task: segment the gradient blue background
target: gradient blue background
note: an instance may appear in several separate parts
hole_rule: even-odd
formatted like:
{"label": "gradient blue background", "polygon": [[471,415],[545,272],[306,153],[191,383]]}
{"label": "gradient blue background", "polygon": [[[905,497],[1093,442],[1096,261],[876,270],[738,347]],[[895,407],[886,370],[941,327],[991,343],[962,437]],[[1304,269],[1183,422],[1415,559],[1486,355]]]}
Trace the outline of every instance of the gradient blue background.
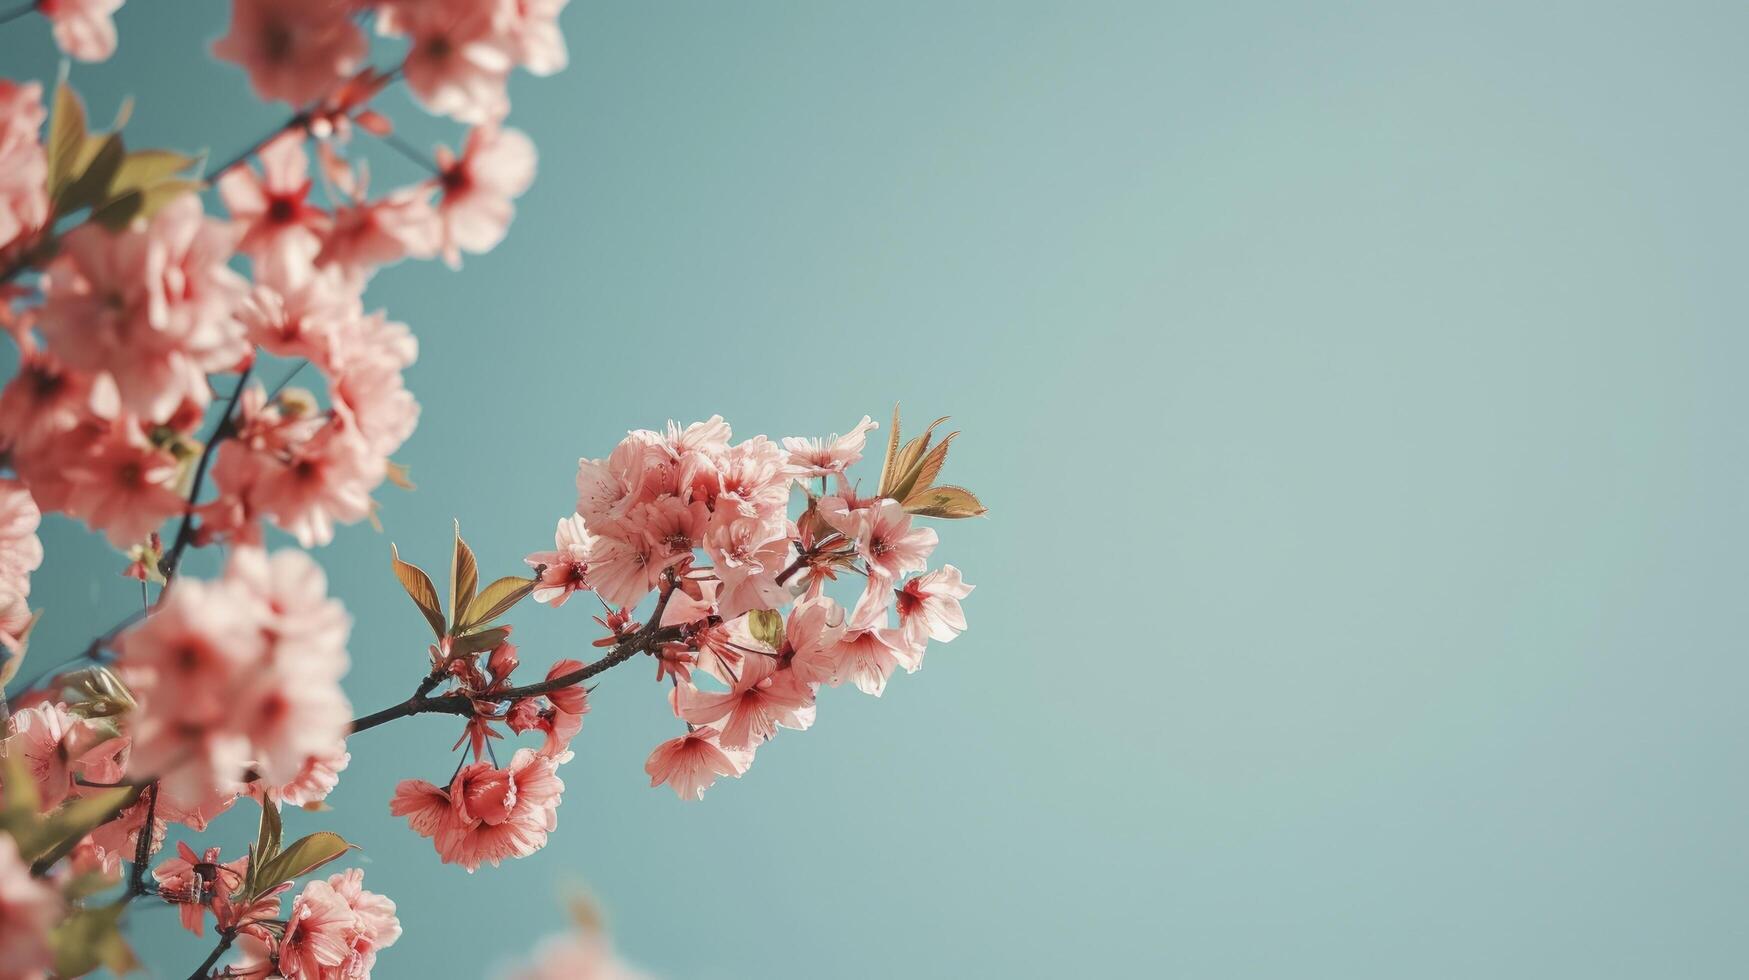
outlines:
{"label": "gradient blue background", "polygon": [[[967,570],[972,630],[878,700],[828,691],[815,730],[767,746],[752,772],[691,806],[643,785],[644,754],[674,728],[644,666],[607,674],[571,766],[559,830],[539,857],[466,876],[385,813],[393,780],[447,775],[453,719],[419,719],[360,736],[333,813],[292,823],[333,826],[364,845],[368,883],[396,899],[408,930],[379,976],[474,976],[564,923],[559,883],[584,882],[601,897],[628,956],[671,978],[1740,976],[1749,953],[1743,554],[1749,545],[1744,324],[1749,17],[1738,3],[576,3],[564,15],[574,65],[556,80],[516,79],[512,121],[538,140],[542,170],[505,245],[454,275],[433,264],[390,269],[368,296],[419,331],[422,427],[404,452],[420,490],[382,493],[385,535],[352,528],[320,555],[356,620],[349,692],[362,710],[402,699],[421,670],[423,626],[387,572],[388,541],[435,567],[454,515],[492,573],[512,573],[570,506],[576,457],[603,454],[626,429],[724,413],[742,434],[826,433],[903,401],[912,419],[950,413],[963,430],[947,474],[984,494],[991,519],[945,526],[938,556]],[[117,59],[73,73],[101,119],[132,91],[136,139],[227,155],[279,120],[203,49],[225,22],[222,5],[129,2]],[[56,521],[35,596],[49,608],[37,655],[75,647],[134,600],[100,543]],[[518,613],[525,664],[586,652],[587,607]],[[180,977],[204,950],[160,910],[134,916],[148,958]],[[56,62],[39,24],[0,29],[5,75],[51,77]],[[379,183],[413,178],[412,167],[376,149]],[[454,131],[398,110],[421,145]]]}

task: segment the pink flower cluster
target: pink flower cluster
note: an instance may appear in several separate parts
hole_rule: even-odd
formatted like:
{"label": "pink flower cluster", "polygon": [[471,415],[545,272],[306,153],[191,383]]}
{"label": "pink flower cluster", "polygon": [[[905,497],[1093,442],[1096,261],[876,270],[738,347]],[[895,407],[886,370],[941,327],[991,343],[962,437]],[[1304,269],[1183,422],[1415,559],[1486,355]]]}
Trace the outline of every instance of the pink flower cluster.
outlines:
{"label": "pink flower cluster", "polygon": [[255,777],[260,792],[306,802],[318,799],[333,785],[332,773],[345,764],[344,742],[352,712],[339,684],[348,662],[345,644],[351,621],[339,603],[327,597],[323,572],[303,551],[287,550],[269,557],[257,549],[239,548],[234,553],[222,580],[177,582],[148,620],[124,632],[116,642],[121,654],[115,669],[139,703],[130,718],[132,743],[127,772],[136,779],[158,779],[161,806],[209,818],[228,807],[245,789],[245,777]]}
{"label": "pink flower cluster", "polygon": [[407,39],[408,50],[403,69],[410,88],[428,110],[473,125],[499,122],[508,112],[507,79],[518,65],[537,75],[549,75],[565,67],[568,53],[556,19],[568,0],[233,0],[230,31],[214,45],[215,56],[243,66],[258,97],[302,106],[328,94],[347,81],[364,61],[370,46],[355,17],[362,10],[374,11],[377,34]]}
{"label": "pink flower cluster", "polygon": [[362,888],[363,873],[356,868],[309,882],[293,900],[289,915],[282,916],[282,895],[290,885],[278,885],[252,901],[243,901],[238,893],[250,867],[247,855],[221,864],[217,847],[200,854],[179,841],[177,856],[161,863],[153,872],[161,896],[178,907],[183,928],[201,936],[207,911],[212,911],[218,930],[236,934],[244,956],[226,976],[315,980],[349,980],[370,975],[379,951],[393,945],[402,932],[393,900]]}
{"label": "pink flower cluster", "polygon": [[[672,706],[689,730],[656,748],[645,765],[653,784],[669,784],[681,798],[699,798],[716,777],[744,774],[757,748],[783,728],[803,730],[814,722],[818,689],[847,682],[878,696],[895,669],[917,670],[928,640],[949,641],[966,627],[959,602],[972,591],[952,565],[924,572],[937,540],[935,530],[916,526],[898,500],[856,497],[844,474],[861,456],[873,422],[865,417],[846,437],[784,440],[782,447],[761,436],[736,443],[720,416],[683,428],[632,431],[606,459],[580,461],[576,513],[559,521],[553,550],[533,553],[524,560],[537,571],[536,599],[559,607],[576,591],[592,590],[624,617],[651,591],[664,587],[659,625],[676,633],[659,652],[658,676],[672,679]],[[825,592],[825,584],[846,568],[866,576],[866,588],[849,612]],[[786,607],[790,610],[776,641],[752,619]],[[805,491],[808,480],[838,477],[838,492],[819,497]],[[808,505],[800,521],[788,516],[794,490],[801,489]]]}

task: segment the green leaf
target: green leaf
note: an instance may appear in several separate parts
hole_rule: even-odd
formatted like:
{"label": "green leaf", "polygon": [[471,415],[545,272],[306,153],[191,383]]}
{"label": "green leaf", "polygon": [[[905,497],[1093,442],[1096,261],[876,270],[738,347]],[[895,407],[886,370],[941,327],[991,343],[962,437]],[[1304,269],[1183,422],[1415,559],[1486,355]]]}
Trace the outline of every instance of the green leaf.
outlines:
{"label": "green leaf", "polygon": [[417,566],[399,559],[395,546],[391,544],[392,563],[395,574],[405,590],[425,617],[436,635],[440,639],[445,635],[444,621],[435,587],[428,575]]}
{"label": "green leaf", "polygon": [[781,614],[773,610],[752,610],[747,614],[749,631],[754,638],[775,651],[781,649],[784,641],[784,620]]}
{"label": "green leaf", "polygon": [[478,583],[478,572],[476,559],[472,551],[459,534],[459,521],[456,521],[454,534],[449,595],[452,628],[459,627],[475,595]]}
{"label": "green leaf", "polygon": [[922,516],[952,519],[959,519],[983,516],[988,511],[973,493],[963,488],[952,486],[937,486],[918,493],[903,501],[903,509],[909,513]]}
{"label": "green leaf", "polygon": [[337,834],[324,831],[311,834],[297,840],[272,859],[265,862],[255,884],[257,895],[269,890],[281,883],[293,880],[332,862],[354,847]]}
{"label": "green leaf", "polygon": [[86,119],[83,106],[78,97],[64,80],[56,88],[53,111],[46,148],[47,174],[47,188],[51,201],[60,195],[61,190],[77,176],[72,170],[86,138]]}
{"label": "green leaf", "polygon": [[147,149],[129,152],[119,166],[110,185],[113,192],[142,189],[161,182],[192,167],[196,159],[172,151],[156,149]]}
{"label": "green leaf", "polygon": [[15,833],[21,825],[33,823],[41,804],[40,797],[23,752],[16,750],[0,754],[0,783],[6,790],[0,802],[0,828]]}
{"label": "green leaf", "polygon": [[117,974],[129,972],[138,965],[119,928],[120,917],[127,907],[124,903],[117,902],[102,906],[81,908],[61,920],[51,933],[51,943],[54,953],[54,974],[60,977],[77,977],[105,967]]}
{"label": "green leaf", "polygon": [[490,623],[508,611],[531,593],[536,584],[536,580],[509,576],[494,581],[481,590],[470,604],[460,625],[463,630],[470,630]]}
{"label": "green leaf", "polygon": [[280,853],[282,838],[282,824],[278,806],[275,802],[264,798],[262,802],[262,808],[255,853],[259,860],[265,861],[273,859]]}
{"label": "green leaf", "polygon": [[69,673],[62,678],[61,687],[69,696],[69,712],[84,718],[111,718],[125,714],[135,708],[136,702],[128,688],[107,667],[96,665]]}
{"label": "green leaf", "polygon": [[124,144],[119,133],[112,133],[105,136],[90,136],[85,140],[89,160],[84,152],[73,168],[75,176],[61,190],[54,202],[55,215],[64,215],[88,208],[99,208],[109,200],[112,182],[126,155]]}
{"label": "green leaf", "polygon": [[450,651],[452,656],[463,656],[487,651],[493,649],[505,640],[510,633],[510,627],[497,627],[455,637],[452,641]]}
{"label": "green leaf", "polygon": [[140,190],[131,190],[115,197],[92,213],[89,220],[112,230],[121,230],[137,219],[149,220],[163,207],[183,195],[197,191],[203,186],[200,182],[191,180],[166,180]]}
{"label": "green leaf", "polygon": [[87,796],[71,800],[38,821],[25,832],[14,834],[21,856],[32,861],[37,868],[45,869],[70,851],[87,833],[114,817],[137,800],[141,791],[140,787],[124,786],[98,790]]}

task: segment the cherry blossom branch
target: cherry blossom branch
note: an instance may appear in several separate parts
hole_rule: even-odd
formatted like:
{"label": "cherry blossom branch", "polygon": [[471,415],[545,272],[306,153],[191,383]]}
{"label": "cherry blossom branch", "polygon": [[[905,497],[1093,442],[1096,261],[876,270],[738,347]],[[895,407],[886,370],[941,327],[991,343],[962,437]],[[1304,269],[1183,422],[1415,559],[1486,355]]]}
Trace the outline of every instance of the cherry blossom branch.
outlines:
{"label": "cherry blossom branch", "polygon": [[0,26],[28,15],[37,9],[37,0],[33,0],[19,7],[0,13]]}
{"label": "cherry blossom branch", "polygon": [[132,865],[128,887],[122,899],[124,902],[147,892],[145,880],[151,853],[151,844],[154,832],[155,813],[160,793],[157,781],[155,779],[141,791],[142,795],[150,793],[144,822],[137,837],[134,861]]}
{"label": "cherry blossom branch", "polygon": [[282,134],[300,128],[306,127],[311,121],[311,115],[307,110],[296,113],[281,125],[265,135],[222,165],[207,172],[206,179],[210,182],[245,162]]}
{"label": "cherry blossom branch", "polygon": [[[658,616],[647,626],[618,644],[606,656],[569,673],[538,683],[486,693],[477,698],[458,694],[430,697],[421,692],[401,703],[358,718],[351,724],[352,735],[403,717],[427,713],[472,714],[474,700],[508,701],[544,695],[580,683],[680,635],[678,627],[657,628]],[[421,684],[421,691],[428,692],[435,684],[431,677],[441,680],[441,673],[435,672]]]}
{"label": "cherry blossom branch", "polygon": [[183,554],[192,542],[194,535],[194,511],[209,465],[218,445],[231,435],[233,413],[247,384],[253,368],[251,363],[240,373],[236,387],[226,403],[219,422],[198,460],[188,499],[188,505],[171,547],[159,561],[159,571],[167,579],[158,601],[168,592]]}

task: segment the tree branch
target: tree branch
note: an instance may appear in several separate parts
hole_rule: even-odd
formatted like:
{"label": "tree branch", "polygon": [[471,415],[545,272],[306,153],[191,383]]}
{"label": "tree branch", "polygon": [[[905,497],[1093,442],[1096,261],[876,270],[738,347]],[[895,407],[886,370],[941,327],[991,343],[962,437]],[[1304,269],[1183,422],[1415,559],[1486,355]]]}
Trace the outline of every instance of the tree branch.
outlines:
{"label": "tree branch", "polygon": [[231,435],[232,416],[253,370],[253,363],[240,373],[236,387],[227,401],[218,424],[199,457],[188,499],[188,504],[171,547],[159,561],[159,570],[166,580],[159,602],[169,590],[183,554],[192,542],[194,534],[194,510],[203,485],[207,470],[218,446]]}
{"label": "tree branch", "polygon": [[218,961],[230,947],[236,936],[236,932],[232,930],[220,930],[219,935],[219,941],[200,966],[195,969],[189,976],[188,980],[206,980],[209,976],[211,971]]}

